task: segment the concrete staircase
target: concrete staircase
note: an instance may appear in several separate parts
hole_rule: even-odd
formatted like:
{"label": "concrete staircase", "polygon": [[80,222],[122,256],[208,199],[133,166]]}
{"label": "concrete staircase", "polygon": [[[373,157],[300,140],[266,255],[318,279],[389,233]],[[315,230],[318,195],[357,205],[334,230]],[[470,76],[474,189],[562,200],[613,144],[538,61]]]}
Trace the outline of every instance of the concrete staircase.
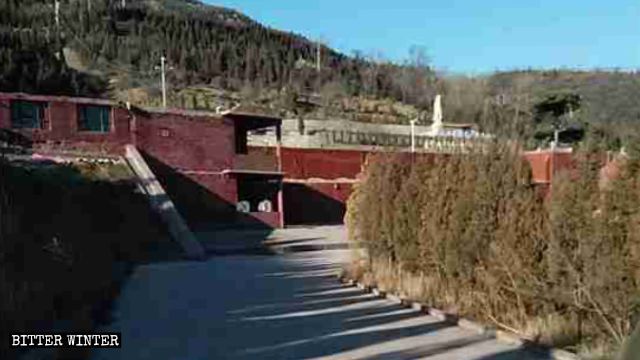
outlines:
{"label": "concrete staircase", "polygon": [[200,260],[205,258],[205,251],[175,207],[174,204],[136,147],[132,145],[126,145],[126,151],[125,158],[138,179],[140,188],[147,196],[154,211],[158,213],[167,226],[172,237],[182,248],[187,257]]}

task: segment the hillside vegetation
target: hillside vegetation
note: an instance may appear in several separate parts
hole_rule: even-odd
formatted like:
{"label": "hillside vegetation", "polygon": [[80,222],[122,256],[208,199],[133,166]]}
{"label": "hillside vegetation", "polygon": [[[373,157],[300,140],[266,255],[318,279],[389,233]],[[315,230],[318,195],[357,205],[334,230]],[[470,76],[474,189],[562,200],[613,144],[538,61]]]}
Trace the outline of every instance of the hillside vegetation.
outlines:
{"label": "hillside vegetation", "polygon": [[[125,165],[82,165],[22,164],[8,163],[0,156],[0,337],[7,339],[11,333],[41,333],[51,331],[53,325],[67,324],[68,328],[59,329],[55,331],[91,331],[100,321],[105,321],[109,303],[117,293],[128,269],[134,264],[151,261],[157,253],[179,254],[166,234],[163,226],[150,210],[144,195],[136,193],[132,174]],[[3,341],[0,345],[0,359],[11,359],[16,352],[7,348],[9,342]],[[58,354],[60,359],[77,358],[67,354]]]}
{"label": "hillside vegetation", "polygon": [[[416,46],[404,62],[389,62],[378,56],[368,56],[361,52],[346,55],[321,45],[320,70],[316,68],[316,43],[299,35],[268,28],[234,10],[203,4],[195,0],[127,0],[122,8],[122,0],[61,0],[59,22],[55,20],[53,2],[44,0],[0,0],[0,86],[3,90],[108,97],[149,106],[161,106],[158,67],[162,54],[168,58],[169,106],[212,109],[220,105],[226,106],[239,101],[259,103],[290,117],[341,118],[380,123],[406,123],[417,116],[423,124],[429,122],[432,101],[436,93],[444,94],[445,120],[456,122],[474,122],[493,132],[512,131],[514,127],[525,133],[532,147],[546,145],[553,137],[554,128],[564,129],[562,141],[571,142],[580,141],[586,135],[605,139],[611,148],[619,147],[640,116],[640,105],[634,100],[640,93],[640,77],[635,74],[611,71],[543,71],[531,70],[470,77],[439,74],[430,66],[425,51]],[[298,97],[307,94],[318,95],[311,106],[299,106]]]}
{"label": "hillside vegetation", "polygon": [[[194,1],[127,1],[125,7],[121,7],[121,1],[96,0],[90,1],[61,1],[59,28],[55,22],[52,2],[41,0],[1,0],[0,5],[0,51],[2,55],[1,84],[3,88],[16,90],[81,94],[102,92],[114,96],[120,90],[153,86],[158,83],[159,73],[154,68],[159,65],[161,55],[167,56],[171,69],[168,79],[175,91],[189,86],[202,85],[232,91],[270,89],[280,91],[284,89],[312,90],[336,82],[350,94],[356,95],[361,92],[372,95],[397,98],[415,96],[415,91],[398,83],[396,73],[406,69],[385,63],[385,70],[370,85],[361,75],[369,65],[363,58],[345,56],[326,47],[322,48],[321,72],[315,71],[316,44],[300,36],[267,28],[232,10],[200,4]],[[73,50],[76,66],[94,76],[82,76],[67,65],[62,54],[64,48]]]}

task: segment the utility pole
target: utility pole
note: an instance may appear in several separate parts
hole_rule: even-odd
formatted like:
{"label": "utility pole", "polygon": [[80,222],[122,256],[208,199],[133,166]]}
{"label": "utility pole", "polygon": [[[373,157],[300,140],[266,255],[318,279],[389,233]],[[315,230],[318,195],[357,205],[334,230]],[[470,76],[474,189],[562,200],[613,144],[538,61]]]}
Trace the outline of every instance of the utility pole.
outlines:
{"label": "utility pole", "polygon": [[573,108],[571,104],[568,105],[569,109],[569,116],[570,120],[573,120],[574,114]]}
{"label": "utility pole", "polygon": [[166,60],[165,55],[161,56],[161,75],[162,89],[163,107],[166,108],[167,106],[166,85],[165,64]]}
{"label": "utility pole", "polygon": [[54,10],[55,14],[54,16],[56,25],[59,29],[59,20],[60,4],[59,0],[55,0],[54,6]]}
{"label": "utility pole", "polygon": [[317,72],[320,72],[321,70],[321,44],[319,40],[317,42],[317,65],[316,63]]}
{"label": "utility pole", "polygon": [[154,68],[161,71],[161,74],[162,97],[163,107],[166,108],[167,106],[167,99],[166,78],[166,69],[171,70],[174,68],[172,67],[168,67],[167,69],[167,63],[166,65],[167,60],[165,56],[163,54],[160,59],[161,63],[159,67],[157,66]]}

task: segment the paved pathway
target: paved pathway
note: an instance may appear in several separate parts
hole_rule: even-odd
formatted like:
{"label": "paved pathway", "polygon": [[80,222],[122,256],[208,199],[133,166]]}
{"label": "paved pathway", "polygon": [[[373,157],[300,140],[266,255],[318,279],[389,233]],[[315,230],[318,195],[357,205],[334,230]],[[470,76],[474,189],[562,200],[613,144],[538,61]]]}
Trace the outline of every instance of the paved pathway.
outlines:
{"label": "paved pathway", "polygon": [[250,253],[257,254],[268,254],[306,251],[313,250],[346,248],[348,244],[343,226],[317,226],[313,227],[301,227],[272,230],[259,229],[247,230],[231,230],[203,231],[197,232],[197,236],[208,253],[214,255],[233,255]]}
{"label": "paved pathway", "polygon": [[[205,262],[169,262],[140,266],[133,274],[115,305],[111,323],[102,330],[122,332],[123,349],[98,349],[92,354],[94,359],[377,359],[539,359],[524,351],[478,335],[470,331],[443,323],[432,317],[419,315],[415,310],[403,308],[389,301],[375,298],[356,289],[340,286],[335,276],[341,263],[348,260],[349,250],[327,250],[272,256],[232,256],[214,257]],[[318,237],[306,237],[303,230],[291,231],[292,240]],[[321,235],[321,228],[309,232]],[[286,231],[282,236],[279,241],[286,241]]]}

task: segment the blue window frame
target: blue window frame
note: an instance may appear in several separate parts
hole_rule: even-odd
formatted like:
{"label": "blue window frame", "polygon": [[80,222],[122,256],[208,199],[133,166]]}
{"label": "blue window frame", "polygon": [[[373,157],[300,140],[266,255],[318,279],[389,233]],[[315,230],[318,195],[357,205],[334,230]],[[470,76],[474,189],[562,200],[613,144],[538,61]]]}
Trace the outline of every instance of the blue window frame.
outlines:
{"label": "blue window frame", "polygon": [[110,131],[110,116],[111,110],[109,106],[87,105],[80,105],[78,109],[78,127],[79,131],[106,133]]}
{"label": "blue window frame", "polygon": [[11,101],[11,120],[13,128],[26,129],[43,129],[45,113],[46,103],[21,100]]}

